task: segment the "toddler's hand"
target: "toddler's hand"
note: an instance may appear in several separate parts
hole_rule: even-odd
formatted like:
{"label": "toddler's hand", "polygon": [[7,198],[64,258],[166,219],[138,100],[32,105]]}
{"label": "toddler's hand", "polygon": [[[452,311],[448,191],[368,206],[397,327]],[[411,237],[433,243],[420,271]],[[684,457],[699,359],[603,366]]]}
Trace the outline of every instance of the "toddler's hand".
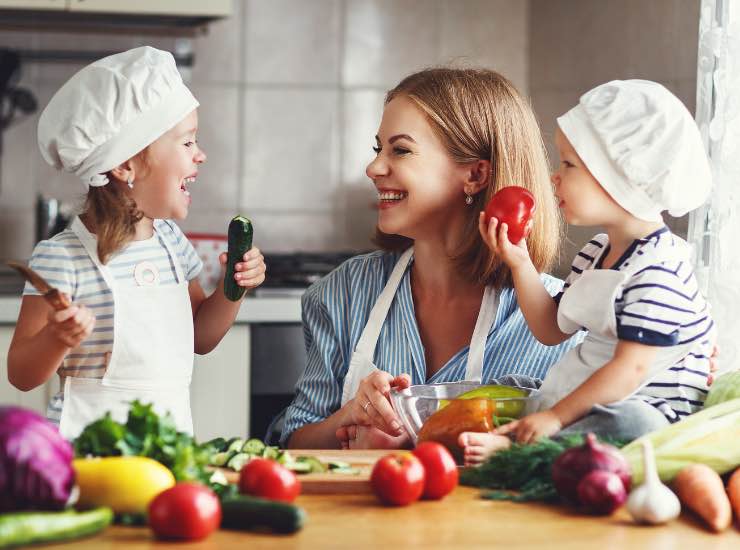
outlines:
{"label": "toddler's hand", "polygon": [[[526,239],[523,238],[520,242],[515,245],[510,242],[508,236],[508,226],[504,223],[500,224],[497,218],[493,217],[489,220],[486,220],[485,213],[481,212],[479,216],[479,231],[484,241],[494,254],[501,258],[504,263],[512,270],[526,263],[531,261],[526,244]],[[532,222],[530,219],[524,234],[528,234],[531,227]]]}
{"label": "toddler's hand", "polygon": [[547,410],[529,415],[519,420],[515,420],[496,429],[494,433],[501,435],[514,434],[517,443],[524,444],[532,443],[541,438],[551,436],[559,432],[562,428],[562,424],[559,418],[551,410]]}
{"label": "toddler's hand", "polygon": [[[252,289],[257,287],[263,283],[265,279],[266,265],[264,261],[264,257],[258,248],[253,247],[243,255],[243,261],[236,263],[234,267],[234,277],[238,285],[247,289]],[[227,253],[222,253],[219,258],[222,265],[225,265],[227,260]]]}
{"label": "toddler's hand", "polygon": [[75,348],[92,333],[95,323],[95,318],[91,311],[83,305],[78,305],[74,304],[64,310],[56,311],[52,310],[48,316],[48,328],[63,344],[70,348]]}

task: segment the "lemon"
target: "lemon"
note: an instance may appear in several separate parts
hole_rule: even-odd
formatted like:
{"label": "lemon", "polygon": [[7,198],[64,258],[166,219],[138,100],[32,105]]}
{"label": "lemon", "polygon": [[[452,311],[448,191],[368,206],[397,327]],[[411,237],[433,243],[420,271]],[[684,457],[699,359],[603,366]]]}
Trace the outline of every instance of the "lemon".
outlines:
{"label": "lemon", "polygon": [[159,462],[150,458],[135,456],[87,458],[75,459],[73,463],[80,492],[78,506],[84,508],[102,506],[108,506],[116,513],[145,513],[151,500],[161,492],[175,484],[175,479],[171,471]]}

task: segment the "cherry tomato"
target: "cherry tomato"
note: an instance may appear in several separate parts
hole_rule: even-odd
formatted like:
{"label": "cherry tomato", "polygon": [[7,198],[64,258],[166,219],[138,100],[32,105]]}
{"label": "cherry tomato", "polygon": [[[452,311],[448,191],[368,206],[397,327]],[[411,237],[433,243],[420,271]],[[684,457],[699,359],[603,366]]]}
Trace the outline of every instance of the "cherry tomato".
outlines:
{"label": "cherry tomato", "polygon": [[222,516],[220,501],[215,493],[207,487],[198,483],[186,482],[181,482],[157,495],[151,502],[148,509],[148,522],[157,537],[166,539],[195,540],[203,539],[219,527]]}
{"label": "cherry tomato", "polygon": [[496,217],[500,223],[506,223],[508,227],[508,238],[514,244],[520,242],[522,238],[526,237],[527,224],[531,219],[536,207],[534,197],[527,189],[517,186],[509,186],[501,189],[491,198],[485,210],[485,215],[487,222],[492,217]]}
{"label": "cherry tomato", "polygon": [[300,482],[294,473],[272,459],[254,458],[247,463],[240,472],[239,485],[239,492],[269,499],[287,502],[293,502],[300,492],[301,488]]}
{"label": "cherry tomato", "polygon": [[372,470],[370,482],[374,493],[385,504],[397,506],[404,506],[419,499],[424,491],[425,473],[424,467],[419,459],[408,451],[399,453],[392,453],[384,456],[376,462]]}
{"label": "cherry tomato", "polygon": [[425,499],[436,500],[440,499],[452,491],[458,484],[458,468],[452,455],[444,446],[436,442],[428,441],[419,444],[413,452],[423,465],[426,475],[422,497]]}

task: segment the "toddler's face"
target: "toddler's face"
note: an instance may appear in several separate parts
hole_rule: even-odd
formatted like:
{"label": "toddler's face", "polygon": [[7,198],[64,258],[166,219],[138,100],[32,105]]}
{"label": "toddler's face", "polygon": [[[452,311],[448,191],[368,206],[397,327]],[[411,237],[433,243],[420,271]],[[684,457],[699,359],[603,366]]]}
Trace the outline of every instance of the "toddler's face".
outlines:
{"label": "toddler's face", "polygon": [[559,165],[556,171],[552,174],[551,179],[559,206],[567,223],[580,226],[602,226],[617,223],[626,211],[608,194],[591,173],[564,134],[558,127],[555,136],[555,140],[559,154]]}

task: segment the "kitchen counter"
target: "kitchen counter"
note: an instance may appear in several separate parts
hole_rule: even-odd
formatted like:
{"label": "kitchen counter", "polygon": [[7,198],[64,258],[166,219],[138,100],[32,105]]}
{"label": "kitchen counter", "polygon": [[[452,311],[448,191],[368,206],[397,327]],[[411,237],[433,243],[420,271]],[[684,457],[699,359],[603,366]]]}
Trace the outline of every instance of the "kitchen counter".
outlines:
{"label": "kitchen counter", "polygon": [[[564,507],[489,501],[478,498],[479,490],[462,486],[440,502],[419,502],[403,508],[382,507],[372,495],[308,495],[299,497],[297,503],[306,509],[308,517],[305,527],[294,536],[232,531],[218,531],[203,541],[187,544],[188,550],[242,548],[276,549],[377,548],[545,548],[553,550],[649,548],[653,550],[684,548],[740,549],[740,532],[735,525],[720,535],[707,532],[694,518],[686,517],[667,525],[654,527],[634,525],[624,508],[609,518],[578,515]],[[49,545],[44,548],[62,548],[73,544],[77,550],[109,549],[184,548],[182,544],[155,541],[149,529],[113,526],[97,537],[74,541],[66,545]]]}
{"label": "kitchen counter", "polygon": [[[237,316],[236,323],[255,323],[259,322],[280,323],[301,323],[300,296],[290,296],[288,297],[249,297],[245,299]],[[21,298],[17,295],[0,295],[0,324],[16,324],[20,308]]]}

